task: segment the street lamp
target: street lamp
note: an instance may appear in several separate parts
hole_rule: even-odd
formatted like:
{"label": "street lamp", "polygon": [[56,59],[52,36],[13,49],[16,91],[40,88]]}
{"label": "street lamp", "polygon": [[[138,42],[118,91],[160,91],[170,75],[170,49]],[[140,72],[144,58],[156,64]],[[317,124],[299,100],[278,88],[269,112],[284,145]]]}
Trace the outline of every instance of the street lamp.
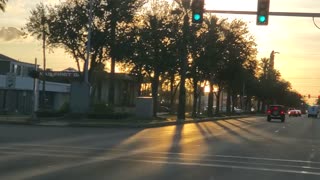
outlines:
{"label": "street lamp", "polygon": [[280,54],[280,52],[276,52],[273,50],[270,55],[270,68],[273,69],[274,69],[274,60],[275,54]]}

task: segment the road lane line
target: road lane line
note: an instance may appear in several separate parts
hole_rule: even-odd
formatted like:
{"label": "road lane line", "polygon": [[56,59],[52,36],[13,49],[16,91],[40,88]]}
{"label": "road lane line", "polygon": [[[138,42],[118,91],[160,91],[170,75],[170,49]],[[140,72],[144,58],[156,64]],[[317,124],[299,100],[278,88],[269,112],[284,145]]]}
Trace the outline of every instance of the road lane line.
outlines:
{"label": "road lane line", "polygon": [[200,154],[182,153],[164,152],[148,152],[154,154],[154,153],[159,154],[171,154],[176,155],[193,156],[211,157],[214,157],[231,158],[238,159],[260,160],[271,161],[286,162],[303,163],[320,164],[320,162],[312,161],[299,160],[287,159],[283,159],[269,158],[251,157],[247,156],[243,156],[225,155],[218,155],[204,154]]}
{"label": "road lane line", "polygon": [[[113,160],[126,161],[142,162],[153,163],[167,164],[178,165],[189,165],[193,166],[212,167],[233,168],[237,169],[254,170],[262,171],[277,172],[289,173],[302,174],[308,174],[320,176],[320,172],[315,172],[310,170],[319,170],[320,168],[312,167],[301,166],[285,165],[281,165],[266,163],[251,163],[232,161],[216,160],[212,160],[208,163],[192,162],[179,162],[173,161],[153,160],[141,159],[129,158],[131,157],[121,155],[117,157],[91,157],[75,155],[53,154],[48,153],[26,152],[21,152],[17,153],[31,156],[47,156],[51,157],[72,158],[79,158],[90,159],[84,162],[79,162],[79,164],[85,164],[94,162],[109,161]],[[279,169],[269,168],[265,167],[247,166],[234,165],[220,164],[222,163],[232,163],[248,165],[256,165],[277,167],[292,168],[300,168],[306,170]],[[194,158],[174,158],[181,160],[194,160]],[[149,157],[151,158],[164,159],[168,160],[168,157]],[[14,152],[5,152],[11,154],[17,154]],[[49,167],[55,167],[56,170],[55,164]],[[219,163],[213,163],[217,161]],[[67,165],[68,168],[71,165]]]}
{"label": "road lane line", "polygon": [[[275,163],[277,162],[271,163],[253,162],[236,161],[232,160],[228,160],[210,159],[205,159],[180,157],[169,157],[161,156],[163,157],[149,156],[143,156],[139,159],[149,159],[147,158],[156,159],[175,160],[179,160],[183,161],[187,160],[192,161],[200,161],[200,160],[211,163],[219,162],[222,163],[231,163],[235,164],[252,165],[268,166],[275,167],[294,168],[304,169],[311,170],[320,170],[320,167],[316,167],[301,165],[302,166],[296,165],[290,165]],[[134,159],[132,158],[130,157],[130,159]],[[139,158],[138,156],[137,158]]]}
{"label": "road lane line", "polygon": [[320,176],[320,173],[318,172],[306,171],[293,170],[279,169],[266,168],[250,167],[248,165],[248,167],[232,165],[213,164],[205,163],[184,162],[172,162],[156,160],[139,160],[127,158],[126,159],[122,159],[120,160],[126,161],[141,162],[159,164],[163,164],[180,165],[191,166],[210,167],[228,168],[235,169],[254,170],[259,171],[274,172],[287,173],[300,174],[304,174]]}

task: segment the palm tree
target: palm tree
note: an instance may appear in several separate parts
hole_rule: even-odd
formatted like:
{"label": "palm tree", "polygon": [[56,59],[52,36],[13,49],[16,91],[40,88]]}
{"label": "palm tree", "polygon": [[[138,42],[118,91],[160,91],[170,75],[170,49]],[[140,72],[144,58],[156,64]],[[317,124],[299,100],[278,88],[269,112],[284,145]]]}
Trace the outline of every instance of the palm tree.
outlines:
{"label": "palm tree", "polygon": [[0,10],[4,12],[5,10],[6,2],[7,4],[8,0],[0,0]]}
{"label": "palm tree", "polygon": [[188,64],[187,59],[188,54],[187,47],[189,42],[187,41],[190,29],[189,31],[190,25],[190,21],[189,23],[190,18],[189,16],[191,11],[192,1],[193,0],[175,0],[176,4],[177,2],[178,8],[173,12],[179,15],[183,20],[182,31],[182,37],[180,43],[179,41],[180,47],[179,45],[180,53],[180,59],[181,63],[180,76],[181,76],[180,85],[179,101],[177,117],[178,120],[185,120],[185,116],[186,96],[186,89],[185,85],[187,68]]}

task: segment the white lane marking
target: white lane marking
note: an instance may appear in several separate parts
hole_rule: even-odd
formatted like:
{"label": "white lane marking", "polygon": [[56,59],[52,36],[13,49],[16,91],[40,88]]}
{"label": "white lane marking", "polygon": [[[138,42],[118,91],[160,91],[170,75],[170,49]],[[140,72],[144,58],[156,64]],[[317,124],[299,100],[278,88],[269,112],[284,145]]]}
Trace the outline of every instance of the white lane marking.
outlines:
{"label": "white lane marking", "polygon": [[230,168],[235,169],[254,170],[259,171],[276,172],[287,173],[302,174],[306,174],[320,176],[320,173],[316,172],[306,171],[293,170],[279,169],[266,168],[250,167],[248,165],[248,167],[232,165],[213,164],[205,163],[184,162],[172,162],[156,160],[140,160],[127,158],[125,159],[119,159],[125,161],[141,162],[159,164],[166,164],[179,165],[192,166],[211,167]]}
{"label": "white lane marking", "polygon": [[278,133],[279,131],[280,130],[276,130],[275,133]]}
{"label": "white lane marking", "polygon": [[[36,156],[54,157],[67,158],[82,158],[86,159],[89,158],[89,159],[93,158],[99,160],[113,160],[115,159],[120,160],[127,159],[140,161],[141,159],[126,158],[131,155],[127,155],[129,156],[123,155],[115,155],[110,157],[100,156],[94,157],[82,156],[78,154],[56,154],[40,152],[15,152],[10,151],[6,152],[2,152],[0,153],[11,154],[21,155]],[[215,162],[226,163],[230,163],[248,165],[253,165],[270,166],[275,167],[294,168],[298,168],[310,170],[319,170],[320,168],[316,167],[305,166],[287,165],[280,164],[262,163],[246,162],[242,162],[230,160],[205,160],[206,162],[210,162],[214,163]],[[170,159],[179,160],[202,160],[200,159],[193,158],[183,157],[185,158],[177,157],[170,157]],[[164,157],[146,156],[141,157],[143,158],[162,159],[168,159],[168,157]],[[223,165],[226,166],[231,166],[233,167],[235,165]],[[136,153],[131,153],[132,156]],[[120,158],[122,159],[117,159]],[[143,159],[141,160],[144,161]],[[204,163],[199,163],[202,164]]]}
{"label": "white lane marking", "polygon": [[[218,155],[207,154],[201,153],[203,154],[182,153],[168,152],[159,151],[155,151],[154,148],[149,150],[142,150],[144,149],[139,150],[135,150],[133,151],[142,153],[161,154],[167,154],[178,155],[191,156],[212,157],[230,158],[241,159],[261,160],[270,161],[288,162],[307,163],[320,164],[320,162],[310,161],[301,160],[289,159],[268,158],[255,157],[249,156],[242,156],[230,155],[216,154]],[[42,148],[51,148],[55,147],[60,148],[64,148],[77,149],[76,151],[72,150],[72,152],[75,152],[79,150],[98,150],[113,151],[117,151],[127,153],[131,152],[130,151],[122,148],[103,148],[95,147],[97,148],[83,147],[66,146],[58,145],[48,145],[28,144],[22,144],[18,143],[13,145],[21,146],[23,147],[0,147],[0,151],[2,149],[20,149],[24,151],[26,150],[24,146],[30,146]],[[42,150],[40,149],[30,149],[33,150]],[[69,152],[68,150],[64,150],[65,152]],[[56,151],[61,151],[60,149]],[[149,148],[144,148],[147,149]]]}
{"label": "white lane marking", "polygon": [[267,158],[251,157],[247,156],[243,156],[225,155],[220,155],[202,154],[197,154],[185,153],[181,153],[163,152],[150,152],[148,153],[157,154],[171,154],[176,155],[193,156],[211,157],[234,158],[236,159],[257,160],[271,161],[286,162],[303,163],[320,164],[320,162],[310,161],[301,160],[285,159]]}
{"label": "white lane marking", "polygon": [[[235,164],[252,165],[268,166],[277,167],[294,168],[298,168],[312,170],[310,169],[316,170],[320,170],[320,167],[303,166],[295,165],[289,165],[276,163],[270,163],[252,162],[241,161],[229,160],[209,159],[204,159],[203,161],[211,163],[219,162],[222,163],[231,163]],[[184,160],[192,161],[196,161],[203,160],[198,158],[179,157],[170,157],[164,156],[160,157],[152,156],[142,156],[141,159],[145,159],[149,158],[154,159],[163,159],[168,160],[168,159],[173,160],[177,160],[186,161]]]}
{"label": "white lane marking", "polygon": [[286,128],[284,125],[282,128]]}

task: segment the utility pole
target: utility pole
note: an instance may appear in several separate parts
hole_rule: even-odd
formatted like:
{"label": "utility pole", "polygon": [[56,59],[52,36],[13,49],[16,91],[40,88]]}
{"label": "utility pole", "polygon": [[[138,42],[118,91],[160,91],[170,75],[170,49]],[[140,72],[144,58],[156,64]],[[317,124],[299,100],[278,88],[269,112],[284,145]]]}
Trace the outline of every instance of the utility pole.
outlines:
{"label": "utility pole", "polygon": [[88,69],[90,57],[91,41],[92,22],[92,14],[93,4],[93,0],[90,0],[89,11],[89,18],[87,41],[86,54],[86,58],[84,66],[84,82],[87,84],[89,84],[88,73]]}
{"label": "utility pole", "polygon": [[45,109],[46,107],[46,51],[45,53],[46,47],[46,36],[45,27],[46,21],[45,17],[42,17],[42,23],[43,29],[42,33],[43,47],[42,46],[43,50],[43,73],[42,77],[43,81],[42,88],[42,108]]}
{"label": "utility pole", "polygon": [[[36,119],[37,118],[36,113],[38,110],[39,103],[39,99],[38,92],[39,94],[38,87],[38,78],[34,78],[33,89],[33,106],[32,119]],[[35,71],[38,71],[37,58],[35,58]]]}

